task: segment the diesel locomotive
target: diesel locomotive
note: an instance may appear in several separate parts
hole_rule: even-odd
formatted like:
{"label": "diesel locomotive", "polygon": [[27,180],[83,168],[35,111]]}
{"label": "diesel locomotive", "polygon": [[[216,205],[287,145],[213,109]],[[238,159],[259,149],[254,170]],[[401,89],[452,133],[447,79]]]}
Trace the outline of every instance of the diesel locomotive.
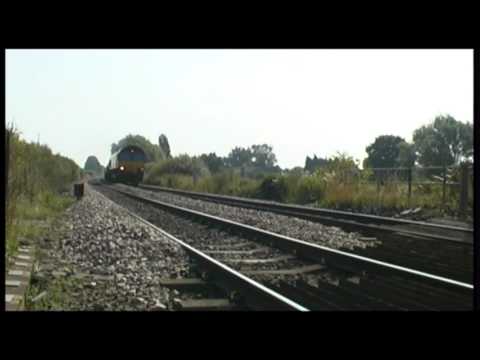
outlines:
{"label": "diesel locomotive", "polygon": [[131,145],[124,147],[112,155],[106,168],[105,173],[105,181],[114,183],[118,182],[135,185],[136,187],[143,179],[145,165],[147,158],[144,151],[138,146]]}

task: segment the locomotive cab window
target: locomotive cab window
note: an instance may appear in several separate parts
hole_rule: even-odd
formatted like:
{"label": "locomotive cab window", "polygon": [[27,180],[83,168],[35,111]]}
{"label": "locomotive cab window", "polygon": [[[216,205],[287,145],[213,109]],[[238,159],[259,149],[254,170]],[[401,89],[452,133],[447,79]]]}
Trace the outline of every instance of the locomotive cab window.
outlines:
{"label": "locomotive cab window", "polygon": [[146,161],[146,158],[143,152],[136,149],[127,149],[119,154],[118,156],[118,160],[121,161]]}

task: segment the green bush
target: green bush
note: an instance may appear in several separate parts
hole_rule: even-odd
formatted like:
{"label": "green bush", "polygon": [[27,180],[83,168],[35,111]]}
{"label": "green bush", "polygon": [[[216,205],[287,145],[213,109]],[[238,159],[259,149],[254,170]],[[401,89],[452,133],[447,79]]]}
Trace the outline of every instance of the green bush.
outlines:
{"label": "green bush", "polygon": [[258,189],[257,193],[259,197],[263,199],[283,202],[287,197],[287,192],[288,192],[286,183],[280,178],[272,176],[268,176],[261,183]]}
{"label": "green bush", "polygon": [[243,197],[254,197],[256,196],[259,185],[259,181],[257,180],[251,179],[241,178],[239,182],[239,187],[237,192],[236,195]]}
{"label": "green bush", "polygon": [[242,177],[233,171],[229,170],[230,171],[223,171],[215,175],[203,178],[199,180],[195,187],[195,191],[214,193],[228,195],[247,197],[252,197],[256,196],[256,192],[259,184],[258,180]]}
{"label": "green bush", "polygon": [[286,189],[286,197],[284,201],[294,203],[297,201],[298,196],[297,191],[298,193],[298,186],[304,174],[297,171],[295,172],[289,172],[288,174],[284,175],[279,180]]}
{"label": "green bush", "polygon": [[303,204],[308,203],[316,202],[320,202],[324,198],[325,192],[325,183],[320,177],[316,176],[305,176],[300,179],[296,192],[296,202]]}
{"label": "green bush", "polygon": [[193,177],[196,179],[211,175],[207,167],[201,159],[195,157],[191,157],[187,155],[181,155],[176,157],[160,161],[146,167],[145,183],[154,184],[158,184],[164,182],[163,178],[169,175],[175,175],[173,176],[181,175]]}
{"label": "green bush", "polygon": [[232,188],[234,188],[236,183],[233,172],[222,172],[211,176],[200,179],[196,188],[198,191],[203,192],[222,194],[232,193]]}
{"label": "green bush", "polygon": [[[442,185],[413,185],[410,203],[408,197],[408,185],[404,178],[398,174],[394,176],[386,176],[380,184],[375,181],[374,171],[370,168],[360,170],[353,158],[343,154],[338,154],[312,174],[298,167],[286,172],[282,175],[273,175],[266,172],[257,174],[254,178],[247,170],[235,169],[224,169],[212,176],[205,173],[201,176],[193,176],[200,171],[195,170],[195,159],[187,156],[166,162],[154,164],[149,170],[148,182],[169,187],[219,194],[257,198],[282,202],[305,204],[315,204],[322,207],[363,212],[375,212],[389,210],[394,213],[408,208],[421,207],[434,211],[455,213],[458,209],[459,187],[452,186],[447,189],[445,207],[442,207]],[[469,195],[469,207],[473,204],[473,189]]]}
{"label": "green bush", "polygon": [[6,131],[6,140],[9,139],[9,146],[5,150],[9,156],[6,201],[6,223],[7,255],[12,253],[17,246],[17,239],[23,227],[22,220],[29,219],[44,219],[62,210],[69,204],[69,200],[57,195],[70,189],[72,183],[79,179],[80,169],[74,161],[58,154],[53,154],[49,146],[26,142],[21,139],[19,131],[11,125]]}

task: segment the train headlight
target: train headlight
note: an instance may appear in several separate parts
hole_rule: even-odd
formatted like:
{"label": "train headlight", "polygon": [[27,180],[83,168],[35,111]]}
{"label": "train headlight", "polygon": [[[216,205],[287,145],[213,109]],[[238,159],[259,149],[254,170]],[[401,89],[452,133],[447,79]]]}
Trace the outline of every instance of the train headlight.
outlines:
{"label": "train headlight", "polygon": [[120,171],[124,171],[125,169],[125,167],[124,166],[120,166]]}

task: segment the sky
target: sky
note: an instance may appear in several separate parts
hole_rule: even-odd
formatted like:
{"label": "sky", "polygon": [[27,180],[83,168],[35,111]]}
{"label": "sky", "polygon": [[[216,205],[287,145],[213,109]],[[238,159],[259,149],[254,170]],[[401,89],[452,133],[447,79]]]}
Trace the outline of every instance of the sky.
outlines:
{"label": "sky", "polygon": [[367,156],[365,148],[381,135],[397,135],[411,142],[414,129],[431,122],[439,114],[449,114],[463,122],[473,122],[473,50],[233,50],[194,49],[186,50],[125,50],[43,50],[9,49],[6,54],[6,122],[13,121],[25,140],[46,144],[55,152],[71,158],[82,168],[88,156],[93,155],[104,165],[108,162],[111,144],[130,134],[140,134],[156,144],[161,133],[168,137],[173,156],[184,153],[191,155],[214,152],[225,157],[236,146],[246,147],[264,143],[271,145],[281,168],[304,166],[306,156],[328,157],[343,152],[361,161]]}

